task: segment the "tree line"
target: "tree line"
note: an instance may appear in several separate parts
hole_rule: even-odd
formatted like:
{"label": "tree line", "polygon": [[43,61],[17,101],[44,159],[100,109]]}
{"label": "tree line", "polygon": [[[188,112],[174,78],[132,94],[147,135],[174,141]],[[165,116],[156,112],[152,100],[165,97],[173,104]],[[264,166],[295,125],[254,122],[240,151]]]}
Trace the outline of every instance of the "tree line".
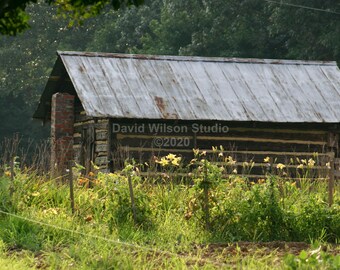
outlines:
{"label": "tree line", "polygon": [[15,36],[0,35],[0,120],[0,138],[11,136],[15,132],[19,132],[23,137],[40,138],[48,136],[48,132],[32,121],[31,117],[46,83],[56,58],[56,50],[90,51],[129,53],[238,57],[285,59],[332,60],[340,61],[340,4],[332,0],[287,0],[281,1],[249,0],[146,0],[128,3],[137,3],[138,7],[122,5],[115,9],[110,8],[111,1],[102,1],[105,5],[92,14],[81,13],[81,24],[74,24],[76,17],[70,17],[58,12],[58,6],[49,5],[44,2],[31,3],[25,7],[25,12],[31,16],[24,29],[31,28]]}

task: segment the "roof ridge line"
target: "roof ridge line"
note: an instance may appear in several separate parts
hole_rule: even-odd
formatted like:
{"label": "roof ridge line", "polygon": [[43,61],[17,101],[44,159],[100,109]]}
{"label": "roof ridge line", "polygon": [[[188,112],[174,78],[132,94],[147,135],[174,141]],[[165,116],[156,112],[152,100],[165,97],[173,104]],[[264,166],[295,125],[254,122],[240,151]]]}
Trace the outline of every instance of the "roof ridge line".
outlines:
{"label": "roof ridge line", "polygon": [[273,64],[296,65],[320,65],[335,66],[337,65],[335,61],[328,61],[306,60],[297,60],[275,59],[270,59],[248,58],[226,57],[212,57],[190,56],[159,55],[139,54],[108,53],[98,52],[90,52],[68,51],[57,51],[58,56],[74,56],[95,57],[118,58],[127,59],[150,60],[176,61],[208,62],[234,63],[242,63],[265,64]]}

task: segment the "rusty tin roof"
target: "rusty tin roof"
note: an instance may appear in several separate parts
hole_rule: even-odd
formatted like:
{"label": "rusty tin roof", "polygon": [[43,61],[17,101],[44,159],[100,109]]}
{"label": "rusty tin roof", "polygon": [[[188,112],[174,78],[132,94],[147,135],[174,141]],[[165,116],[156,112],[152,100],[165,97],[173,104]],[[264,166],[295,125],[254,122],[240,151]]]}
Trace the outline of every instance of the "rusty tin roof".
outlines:
{"label": "rusty tin roof", "polygon": [[58,52],[59,57],[45,89],[43,96],[34,117],[41,118],[46,114],[45,106],[49,103],[52,94],[63,89],[58,89],[59,79],[68,75],[81,102],[87,115],[97,117],[155,119],[204,120],[282,122],[340,123],[340,72],[335,62],[248,59],[164,56],[134,55],[100,53]]}

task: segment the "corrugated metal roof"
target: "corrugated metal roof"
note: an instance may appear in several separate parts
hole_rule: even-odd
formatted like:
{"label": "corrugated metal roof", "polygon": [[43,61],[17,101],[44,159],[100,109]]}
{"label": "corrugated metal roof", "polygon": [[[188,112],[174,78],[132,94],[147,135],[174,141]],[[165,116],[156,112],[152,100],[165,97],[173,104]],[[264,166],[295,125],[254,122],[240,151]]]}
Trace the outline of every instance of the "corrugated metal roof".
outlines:
{"label": "corrugated metal roof", "polygon": [[58,52],[87,115],[97,117],[196,120],[249,121],[272,122],[301,122],[336,123],[340,122],[340,72],[335,62],[245,59],[159,56],[87,53],[71,52]]}

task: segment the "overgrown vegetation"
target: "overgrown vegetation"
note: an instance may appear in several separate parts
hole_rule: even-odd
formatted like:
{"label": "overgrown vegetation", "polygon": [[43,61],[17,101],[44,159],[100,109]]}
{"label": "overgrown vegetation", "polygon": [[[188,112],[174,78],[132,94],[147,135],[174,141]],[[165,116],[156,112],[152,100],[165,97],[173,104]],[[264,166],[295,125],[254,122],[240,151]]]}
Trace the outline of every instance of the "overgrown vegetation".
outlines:
{"label": "overgrown vegetation", "polygon": [[[197,152],[197,158],[192,161],[190,179],[174,179],[177,169],[181,167],[180,158],[171,154],[156,161],[163,169],[163,173],[157,178],[142,178],[136,166],[129,163],[121,173],[107,174],[96,171],[85,177],[79,173],[80,167],[74,167],[75,187],[75,214],[70,213],[69,186],[58,179],[50,179],[16,167],[13,182],[7,166],[0,180],[0,233],[1,251],[0,262],[15,260],[22,269],[40,268],[57,269],[118,269],[201,268],[231,268],[270,269],[274,267],[284,269],[338,269],[340,265],[339,247],[340,223],[340,198],[338,185],[334,197],[334,204],[329,208],[327,201],[327,187],[325,182],[301,180],[298,187],[295,182],[268,174],[267,179],[254,182],[236,175],[224,179],[222,171],[232,164],[231,160],[223,166],[212,163],[205,159],[203,154]],[[264,244],[268,241],[278,243],[301,242],[302,249],[282,251],[276,243],[269,253],[263,248],[255,247],[255,251],[245,249],[244,243]],[[128,177],[132,178],[136,214],[135,221],[132,213]],[[302,242],[313,243],[310,247]]]}

